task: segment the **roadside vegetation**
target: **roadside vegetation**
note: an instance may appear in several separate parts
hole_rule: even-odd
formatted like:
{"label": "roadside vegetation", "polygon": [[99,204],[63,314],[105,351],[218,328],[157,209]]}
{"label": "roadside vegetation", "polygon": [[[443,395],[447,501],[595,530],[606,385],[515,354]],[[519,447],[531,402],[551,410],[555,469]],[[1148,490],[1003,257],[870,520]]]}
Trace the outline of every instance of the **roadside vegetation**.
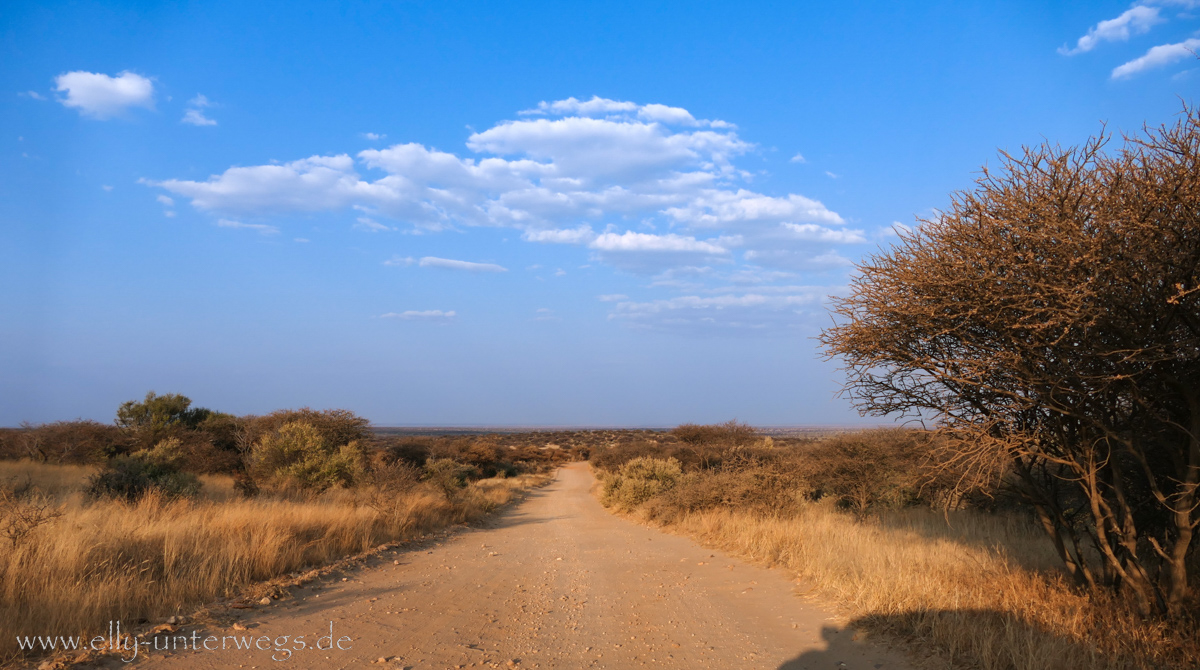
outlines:
{"label": "roadside vegetation", "polygon": [[964,493],[956,473],[944,464],[946,437],[922,430],[870,430],[808,440],[783,440],[757,436],[749,426],[732,423],[714,426],[682,426],[669,433],[593,450],[590,460],[602,484],[598,492],[605,506],[755,562],[785,569],[799,577],[808,595],[846,614],[860,631],[906,639],[935,666],[1033,670],[1045,669],[1188,668],[1200,666],[1200,637],[1190,618],[1144,617],[1133,605],[1108,592],[1088,592],[1072,582],[1036,514],[1005,481]]}
{"label": "roadside vegetation", "polygon": [[191,406],[185,395],[151,395],[122,405],[114,425],[76,421],[0,430],[0,661],[17,659],[17,635],[93,635],[112,619],[132,624],[185,613],[213,599],[238,597],[253,583],[315,567],[391,542],[410,539],[441,528],[477,519],[544,481],[555,464],[574,458],[575,450],[539,435],[435,437],[377,435],[364,419],[344,410],[285,410],[262,416],[237,417]]}
{"label": "roadside vegetation", "polygon": [[1048,533],[1069,577],[1083,589],[1112,594],[1148,617],[1180,618],[1196,607],[1196,532],[1200,522],[1200,109],[1184,109],[1176,123],[1127,137],[1117,149],[1104,134],[1071,149],[1047,144],[1004,156],[994,170],[985,169],[972,190],[952,196],[950,206],[881,254],[863,260],[846,296],[835,300],[836,324],[821,335],[826,352],[845,364],[846,394],[865,414],[925,416],[952,445],[952,463],[967,488],[1007,476]]}
{"label": "roadside vegetation", "polygon": [[775,451],[767,441],[755,446],[746,426],[680,427],[670,444],[596,455],[595,464],[606,471],[604,502],[754,556],[790,566],[828,594],[847,601],[868,627],[898,631],[940,649],[947,658],[987,668],[1200,668],[1200,559],[1196,536],[1200,523],[1200,110],[1185,107],[1176,123],[1124,137],[1119,148],[1103,133],[1074,148],[1045,144],[1002,156],[996,169],[984,168],[973,189],[952,195],[949,206],[859,265],[846,295],[834,299],[834,324],[819,337],[827,355],[845,364],[845,395],[866,415],[917,418],[933,433],[885,433],[823,440],[800,450]]}

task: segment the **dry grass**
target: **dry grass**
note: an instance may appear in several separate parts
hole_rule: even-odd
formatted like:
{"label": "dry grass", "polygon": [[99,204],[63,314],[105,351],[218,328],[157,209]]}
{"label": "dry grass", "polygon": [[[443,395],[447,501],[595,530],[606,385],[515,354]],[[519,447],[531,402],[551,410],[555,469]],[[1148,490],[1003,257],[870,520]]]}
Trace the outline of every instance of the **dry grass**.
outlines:
{"label": "dry grass", "polygon": [[379,510],[360,504],[354,492],[336,491],[306,500],[234,499],[228,478],[206,477],[204,497],[196,500],[167,500],[151,494],[135,504],[113,501],[86,502],[77,488],[91,471],[75,467],[1,464],[0,479],[12,473],[29,474],[38,486],[46,485],[66,507],[66,514],[17,545],[0,544],[0,658],[15,655],[14,636],[92,634],[111,620],[151,619],[181,612],[215,598],[233,596],[253,582],[328,562],[391,541],[408,539],[428,531],[480,517],[546,477],[528,476],[476,482],[450,499],[424,484],[396,496],[386,509]]}
{"label": "dry grass", "polygon": [[1200,643],[1193,632],[1171,631],[1161,624],[1143,622],[1120,607],[1090,599],[1068,588],[1057,571],[1058,562],[1041,531],[1018,519],[966,511],[944,515],[921,509],[895,511],[863,521],[820,502],[807,504],[785,518],[725,508],[689,513],[659,524],[759,563],[787,568],[801,578],[813,595],[848,612],[856,628],[899,635],[936,654],[930,662],[995,670],[1158,668],[1200,667]]}
{"label": "dry grass", "polygon": [[[924,665],[992,670],[1200,668],[1200,627],[1192,620],[1143,619],[1105,590],[1090,597],[1069,585],[1046,533],[1031,522],[1028,508],[1001,487],[957,496],[955,472],[939,467],[937,435],[914,431],[878,430],[786,446],[713,443],[693,454],[668,442],[618,445],[593,453],[590,460],[606,486],[602,503],[759,563],[781,567],[796,574],[812,596],[850,616],[853,628],[896,635],[932,656]],[[665,468],[668,456],[683,462],[682,475],[653,491],[648,477],[625,469],[635,458],[656,459]],[[624,480],[634,478],[628,499],[611,495]]]}
{"label": "dry grass", "polygon": [[48,465],[27,460],[15,461],[0,461],[0,485],[28,481],[41,491],[49,495],[57,496],[81,490],[86,486],[88,478],[97,472],[97,467],[84,465]]}

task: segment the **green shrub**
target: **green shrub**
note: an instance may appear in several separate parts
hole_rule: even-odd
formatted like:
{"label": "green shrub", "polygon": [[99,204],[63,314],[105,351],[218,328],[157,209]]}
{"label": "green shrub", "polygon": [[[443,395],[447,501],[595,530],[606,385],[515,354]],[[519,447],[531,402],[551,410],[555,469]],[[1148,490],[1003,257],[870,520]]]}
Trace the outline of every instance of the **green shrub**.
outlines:
{"label": "green shrub", "polygon": [[672,453],[671,448],[676,445],[663,445],[657,442],[648,440],[642,440],[634,442],[618,444],[609,446],[591,451],[589,457],[591,464],[598,469],[609,472],[616,472],[626,463],[640,457],[669,457]]}
{"label": "green shrub", "polygon": [[245,430],[249,442],[254,445],[270,434],[278,432],[285,425],[291,423],[304,423],[314,428],[326,444],[336,447],[354,442],[365,444],[371,437],[368,420],[349,410],[340,409],[318,410],[306,408],[295,410],[279,410],[263,416],[245,418]]}
{"label": "green shrub", "polygon": [[[957,490],[960,478],[953,467],[938,467],[939,438],[929,432],[903,429],[859,431],[816,440],[769,441],[751,434],[740,424],[724,424],[720,426],[682,426],[671,432],[677,441],[668,438],[661,442],[647,440],[606,446],[593,452],[591,461],[605,483],[604,504],[629,509],[640,506],[649,517],[672,518],[680,514],[719,507],[760,511],[767,514],[787,514],[804,502],[823,499],[861,515],[918,504],[939,509],[954,505],[992,507],[1004,503],[997,491],[976,491],[965,497]],[[646,463],[661,463],[674,462],[685,475],[677,479],[658,479],[646,472]]]}
{"label": "green shrub", "polygon": [[384,462],[388,464],[397,463],[403,463],[413,467],[419,468],[423,467],[430,457],[432,438],[426,437],[407,437],[405,438],[384,438],[375,440],[375,445],[382,455]]}
{"label": "green shrub", "polygon": [[194,429],[214,412],[209,409],[191,407],[191,399],[185,396],[171,393],[159,395],[150,390],[141,402],[133,400],[122,403],[116,414],[116,423],[129,434],[136,444],[145,449],[183,431]]}
{"label": "green shrub", "polygon": [[649,518],[659,518],[669,521],[687,513],[717,508],[751,511],[772,515],[785,514],[793,511],[800,505],[811,499],[811,485],[794,471],[784,468],[758,466],[745,469],[700,470],[684,474],[675,485],[649,500],[643,506]]}
{"label": "green shrub", "polygon": [[322,491],[335,486],[351,487],[362,472],[363,454],[357,441],[339,445],[330,442],[316,426],[304,421],[293,421],[283,425],[277,430],[265,436],[253,447],[251,455],[251,471],[257,480],[267,483],[317,491]]}
{"label": "green shrub", "polygon": [[601,502],[606,506],[612,506],[621,509],[634,509],[655,496],[675,486],[682,476],[682,471],[679,461],[673,458],[663,459],[648,457],[638,457],[624,464],[616,474],[611,474],[604,477],[604,491]]}
{"label": "green shrub", "polygon": [[514,455],[511,450],[501,448],[498,443],[498,437],[494,435],[477,437],[441,439],[431,445],[430,458],[437,459],[451,459],[462,464],[472,466],[476,471],[473,477],[488,478],[496,476],[502,472],[509,474],[517,472],[515,466],[509,459]]}
{"label": "green shrub", "polygon": [[469,465],[465,465],[448,458],[442,458],[426,462],[423,478],[437,487],[445,494],[448,499],[452,498],[460,491],[467,486],[469,479],[477,473],[476,469]]}
{"label": "green shrub", "polygon": [[127,456],[115,456],[107,462],[104,469],[90,478],[87,490],[92,497],[120,498],[133,501],[154,490],[168,497],[196,495],[200,488],[200,482],[194,475],[178,470],[182,457],[178,438],[167,438],[149,449],[144,449]]}

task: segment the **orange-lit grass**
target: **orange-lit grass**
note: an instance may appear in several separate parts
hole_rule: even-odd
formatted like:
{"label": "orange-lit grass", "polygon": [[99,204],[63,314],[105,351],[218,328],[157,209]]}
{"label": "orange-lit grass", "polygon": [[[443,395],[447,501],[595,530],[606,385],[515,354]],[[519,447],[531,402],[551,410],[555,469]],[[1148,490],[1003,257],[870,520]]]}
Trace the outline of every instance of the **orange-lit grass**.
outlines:
{"label": "orange-lit grass", "polygon": [[[0,544],[0,659],[16,655],[16,635],[94,635],[111,620],[151,619],[177,613],[216,598],[236,595],[251,583],[340,559],[386,542],[406,539],[446,526],[478,518],[545,477],[523,476],[476,482],[451,500],[424,484],[397,496],[383,512],[360,503],[352,491],[335,491],[306,500],[236,499],[228,496],[229,483],[215,477],[205,481],[205,498],[168,500],[151,494],[135,504],[115,501],[88,502],[78,490],[65,485],[54,489],[66,515],[39,529],[18,545]],[[39,484],[84,480],[86,472],[53,472],[58,466],[32,466]]]}
{"label": "orange-lit grass", "polygon": [[811,595],[851,616],[855,628],[898,635],[911,641],[915,649],[935,652],[923,665],[972,667],[987,670],[1114,670],[1118,668],[1200,668],[1200,637],[1193,627],[1144,620],[1105,597],[1092,599],[1068,587],[1059,571],[1057,558],[1040,530],[1020,519],[965,511],[944,515],[925,509],[894,511],[864,521],[821,502],[801,506],[794,514],[776,516],[729,509],[683,514],[664,524],[670,529],[758,563],[785,568],[798,576]]}

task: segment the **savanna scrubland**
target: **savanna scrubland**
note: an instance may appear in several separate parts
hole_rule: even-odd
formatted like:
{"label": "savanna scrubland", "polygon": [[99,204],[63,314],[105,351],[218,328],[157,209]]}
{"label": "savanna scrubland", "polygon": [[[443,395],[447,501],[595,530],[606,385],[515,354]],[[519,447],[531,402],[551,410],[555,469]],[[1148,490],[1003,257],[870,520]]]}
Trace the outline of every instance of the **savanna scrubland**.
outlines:
{"label": "savanna scrubland", "polygon": [[846,365],[848,399],[868,415],[916,417],[931,429],[871,431],[803,439],[762,436],[746,424],[684,425],[670,431],[589,431],[425,438],[372,433],[364,419],[344,410],[290,410],[243,418],[194,407],[184,396],[152,394],[119,407],[114,426],[79,420],[0,431],[0,631],[0,653],[15,657],[15,634],[90,632],[98,621],[160,617],[214,597],[231,597],[253,582],[482,515],[563,461],[588,458],[600,478],[602,502],[610,508],[801,576],[814,596],[854,616],[854,627],[907,639],[935,665],[989,668],[1200,668],[1200,557],[1195,540],[1200,512],[1200,113],[1186,108],[1177,123],[1127,137],[1115,152],[1105,134],[1071,149],[1048,144],[1005,156],[939,214],[859,266],[848,295],[834,300],[835,323],[819,337],[826,354]]}
{"label": "savanna scrubland", "polygon": [[609,508],[753,561],[790,571],[803,579],[808,596],[853,618],[854,628],[905,640],[934,667],[1023,668],[1188,668],[1200,663],[1200,643],[1193,612],[1175,619],[1146,617],[1115,593],[1086,591],[1072,583],[1036,515],[1004,481],[992,488],[961,491],[957,475],[939,464],[945,439],[930,431],[895,429],[854,432],[812,440],[782,440],[759,436],[746,425],[728,424],[721,426],[684,426],[652,438],[594,450],[590,459],[602,484],[601,500]]}
{"label": "savanna scrubland", "polygon": [[477,519],[545,481],[555,464],[575,458],[569,435],[533,436],[523,440],[492,435],[445,437],[376,435],[365,420],[346,410],[283,410],[263,416],[236,417],[192,406],[186,396],[152,394],[121,406],[114,425],[75,420],[0,431],[0,658],[13,661],[20,656],[15,639],[21,635],[90,635],[111,620],[151,621],[186,612],[213,599],[243,597],[255,583],[308,569],[391,542],[410,539],[444,527]]}
{"label": "savanna scrubland", "polygon": [[822,440],[802,449],[778,449],[745,426],[680,427],[669,440],[591,454],[604,476],[605,503],[752,558],[786,566],[806,578],[818,593],[850,607],[863,627],[904,635],[948,660],[984,668],[1200,668],[1200,557],[1194,537],[1200,524],[1200,111],[1185,107],[1176,123],[1124,137],[1119,147],[1104,133],[1075,148],[1046,143],[1001,156],[998,167],[984,168],[973,189],[954,194],[947,208],[858,265],[847,294],[833,300],[835,321],[819,338],[826,354],[845,365],[845,396],[867,415],[913,417],[933,431],[873,433]]}

